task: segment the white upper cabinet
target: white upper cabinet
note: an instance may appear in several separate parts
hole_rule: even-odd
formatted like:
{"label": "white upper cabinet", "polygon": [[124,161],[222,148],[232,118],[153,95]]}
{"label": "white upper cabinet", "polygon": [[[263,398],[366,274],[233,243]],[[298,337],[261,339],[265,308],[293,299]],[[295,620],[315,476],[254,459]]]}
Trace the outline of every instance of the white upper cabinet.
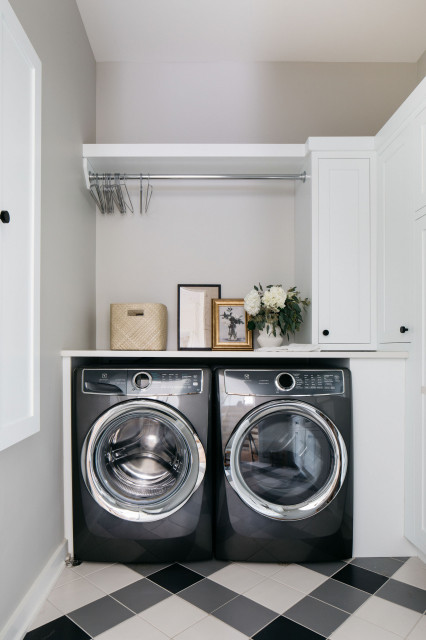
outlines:
{"label": "white upper cabinet", "polygon": [[378,176],[379,180],[378,193],[378,237],[379,241],[378,258],[378,330],[380,343],[402,343],[409,342],[412,334],[412,286],[408,286],[411,280],[411,252],[412,186],[413,165],[409,132],[407,128],[399,135],[378,156]]}
{"label": "white upper cabinet", "polygon": [[25,33],[6,0],[0,0],[0,205],[2,212],[0,229],[0,449],[4,449],[38,431],[40,427],[39,392],[39,366],[40,230],[40,142],[41,120],[41,64]]}
{"label": "white upper cabinet", "polygon": [[[317,198],[313,202],[313,217],[318,219],[317,261],[313,263],[313,302],[312,313],[317,315],[317,322],[313,322],[314,332],[313,338],[320,344],[335,349],[345,346],[353,349],[372,348],[371,309],[371,217],[370,194],[370,158],[328,157],[319,157],[312,165],[317,167]],[[317,325],[317,339],[315,335],[315,325]]]}

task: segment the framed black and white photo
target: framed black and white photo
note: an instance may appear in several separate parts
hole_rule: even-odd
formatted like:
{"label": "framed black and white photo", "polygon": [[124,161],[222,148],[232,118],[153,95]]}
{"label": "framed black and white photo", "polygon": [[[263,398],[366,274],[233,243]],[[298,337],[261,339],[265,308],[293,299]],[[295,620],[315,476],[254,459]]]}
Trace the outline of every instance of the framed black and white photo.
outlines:
{"label": "framed black and white photo", "polygon": [[220,298],[221,294],[221,284],[207,284],[203,285],[195,284],[178,284],[178,350],[211,350],[212,346],[212,300]]}
{"label": "framed black and white photo", "polygon": [[244,299],[216,299],[212,301],[212,317],[213,333],[212,346],[213,350],[252,350],[252,332],[248,330],[248,317],[244,307]]}

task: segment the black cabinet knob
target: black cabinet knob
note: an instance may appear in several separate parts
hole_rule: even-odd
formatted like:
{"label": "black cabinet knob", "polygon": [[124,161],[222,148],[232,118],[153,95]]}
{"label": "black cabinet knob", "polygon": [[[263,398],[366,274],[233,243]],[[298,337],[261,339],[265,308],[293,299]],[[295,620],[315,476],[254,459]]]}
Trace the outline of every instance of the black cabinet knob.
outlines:
{"label": "black cabinet knob", "polygon": [[329,334],[329,330],[325,329],[326,330],[322,330],[324,331],[322,332],[324,336],[328,336]]}
{"label": "black cabinet knob", "polygon": [[408,331],[410,329],[406,328],[408,327],[402,326],[400,328],[400,333],[402,333],[402,334]]}
{"label": "black cabinet knob", "polygon": [[0,221],[6,224],[10,222],[10,215],[8,211],[4,210],[3,209],[0,213]]}

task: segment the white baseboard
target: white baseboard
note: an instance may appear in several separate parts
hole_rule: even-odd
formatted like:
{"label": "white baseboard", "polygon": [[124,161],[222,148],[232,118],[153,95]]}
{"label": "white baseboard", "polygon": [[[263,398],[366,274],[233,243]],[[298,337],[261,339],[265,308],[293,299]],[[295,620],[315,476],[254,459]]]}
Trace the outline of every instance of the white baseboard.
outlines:
{"label": "white baseboard", "polygon": [[21,640],[24,636],[27,629],[43,605],[50,592],[64,567],[64,563],[67,553],[67,543],[65,539],[52,555],[39,576],[32,585],[11,616],[5,626],[0,632],[0,640]]}

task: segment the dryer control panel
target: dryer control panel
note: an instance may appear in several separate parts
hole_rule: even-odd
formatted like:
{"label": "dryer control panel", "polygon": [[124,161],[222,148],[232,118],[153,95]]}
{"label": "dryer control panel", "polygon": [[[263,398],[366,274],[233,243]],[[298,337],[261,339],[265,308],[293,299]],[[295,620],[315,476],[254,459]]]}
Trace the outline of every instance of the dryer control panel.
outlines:
{"label": "dryer control panel", "polygon": [[344,385],[344,375],[342,370],[327,370],[323,369],[315,370],[305,370],[299,369],[279,370],[224,370],[225,393],[232,395],[275,396],[314,396],[343,394],[345,392]]}
{"label": "dryer control panel", "polygon": [[183,395],[201,393],[203,389],[203,372],[199,369],[105,369],[98,368],[93,369],[88,368],[83,370],[82,381],[82,392],[88,394],[140,396],[152,396]]}

